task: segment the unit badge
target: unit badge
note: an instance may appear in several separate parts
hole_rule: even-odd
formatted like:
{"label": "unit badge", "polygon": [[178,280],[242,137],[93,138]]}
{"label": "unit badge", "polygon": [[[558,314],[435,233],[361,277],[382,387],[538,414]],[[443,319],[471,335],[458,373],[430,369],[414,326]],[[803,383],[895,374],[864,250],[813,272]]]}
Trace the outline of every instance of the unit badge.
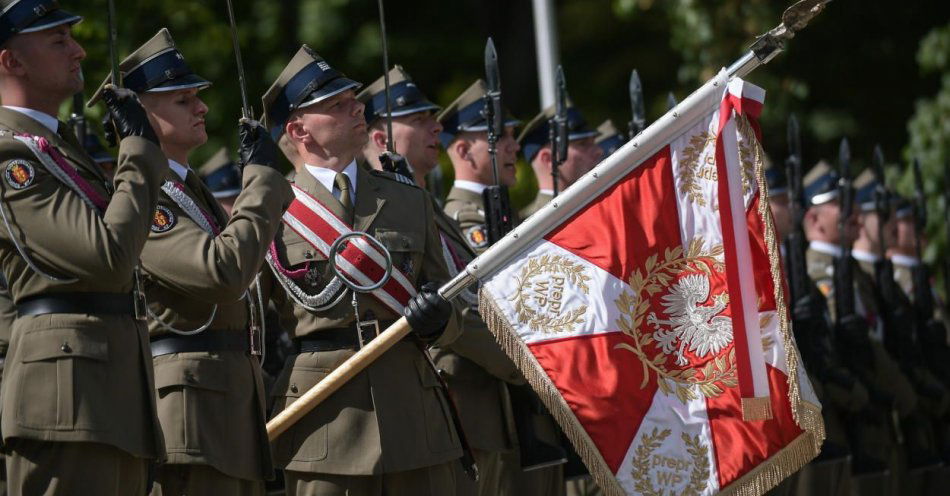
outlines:
{"label": "unit badge", "polygon": [[151,231],[157,233],[163,233],[168,231],[176,224],[177,220],[176,216],[171,210],[164,206],[159,205],[156,209],[151,226]]}
{"label": "unit badge", "polygon": [[488,239],[485,224],[479,224],[466,229],[464,233],[469,244],[476,249],[486,247],[488,243]]}
{"label": "unit badge", "polygon": [[29,162],[22,160],[12,160],[7,166],[4,172],[4,176],[8,184],[13,188],[17,190],[21,190],[31,185],[35,177],[35,172],[33,167]]}

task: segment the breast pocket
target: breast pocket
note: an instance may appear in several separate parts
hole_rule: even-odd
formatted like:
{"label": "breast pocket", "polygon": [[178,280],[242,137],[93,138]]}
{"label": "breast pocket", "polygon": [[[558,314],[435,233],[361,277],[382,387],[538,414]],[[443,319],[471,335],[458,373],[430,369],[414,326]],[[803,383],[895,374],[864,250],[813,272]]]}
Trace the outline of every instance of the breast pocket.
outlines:
{"label": "breast pocket", "polygon": [[374,235],[390,254],[395,268],[403,272],[410,281],[415,281],[418,273],[424,249],[424,233],[420,233],[382,229],[376,229]]}
{"label": "breast pocket", "polygon": [[107,338],[95,329],[73,328],[54,328],[29,331],[24,333],[19,342],[19,366],[23,369],[17,374],[18,420],[21,426],[35,428],[69,430],[76,429],[107,430],[106,417],[95,414],[99,409],[106,408],[112,399],[104,397],[108,388],[104,387],[109,381],[108,371],[109,348]]}

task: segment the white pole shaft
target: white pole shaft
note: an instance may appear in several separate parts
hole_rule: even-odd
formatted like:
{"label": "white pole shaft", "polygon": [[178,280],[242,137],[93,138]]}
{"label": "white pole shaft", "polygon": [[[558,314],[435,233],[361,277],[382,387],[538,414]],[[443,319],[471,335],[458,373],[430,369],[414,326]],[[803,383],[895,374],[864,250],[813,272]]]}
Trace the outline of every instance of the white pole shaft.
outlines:
{"label": "white pole shaft", "polygon": [[532,0],[538,73],[540,96],[540,104],[543,109],[555,104],[555,71],[559,62],[557,29],[553,0]]}

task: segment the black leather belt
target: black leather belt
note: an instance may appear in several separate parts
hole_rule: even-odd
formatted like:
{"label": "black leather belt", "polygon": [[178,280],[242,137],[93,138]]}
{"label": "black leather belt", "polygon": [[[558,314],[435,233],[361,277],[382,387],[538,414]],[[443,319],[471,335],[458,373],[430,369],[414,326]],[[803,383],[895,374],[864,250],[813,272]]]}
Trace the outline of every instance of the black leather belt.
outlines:
{"label": "black leather belt", "polygon": [[62,313],[67,314],[115,314],[136,315],[133,294],[87,292],[89,293],[62,293],[32,297],[16,303],[18,317],[37,315]]}
{"label": "black leather belt", "polygon": [[372,320],[362,322],[358,333],[355,323],[350,327],[321,330],[303,338],[294,339],[298,353],[307,353],[338,350],[343,349],[360,349],[378,336],[380,332],[385,331],[395,320],[380,321]]}
{"label": "black leather belt", "polygon": [[215,330],[209,329],[195,335],[185,336],[171,334],[159,336],[151,339],[151,352],[153,357],[175,353],[200,352],[223,352],[227,351],[250,352],[250,344],[248,332],[239,330]]}

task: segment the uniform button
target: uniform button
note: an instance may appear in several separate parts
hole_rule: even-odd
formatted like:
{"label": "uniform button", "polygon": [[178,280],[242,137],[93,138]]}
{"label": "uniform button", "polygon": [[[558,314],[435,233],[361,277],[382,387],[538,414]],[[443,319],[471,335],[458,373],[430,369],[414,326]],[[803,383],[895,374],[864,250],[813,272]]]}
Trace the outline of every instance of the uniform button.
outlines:
{"label": "uniform button", "polygon": [[292,393],[296,393],[298,392],[298,388],[295,383],[290,386],[290,390]]}
{"label": "uniform button", "polygon": [[61,351],[65,353],[70,353],[73,351],[68,343],[65,340],[61,346]]}
{"label": "uniform button", "polygon": [[313,258],[313,254],[310,250],[304,252],[304,256],[306,259],[310,259]]}
{"label": "uniform button", "polygon": [[194,376],[190,371],[186,371],[184,375],[185,377],[185,381],[191,384],[197,383],[196,382],[196,380]]}

